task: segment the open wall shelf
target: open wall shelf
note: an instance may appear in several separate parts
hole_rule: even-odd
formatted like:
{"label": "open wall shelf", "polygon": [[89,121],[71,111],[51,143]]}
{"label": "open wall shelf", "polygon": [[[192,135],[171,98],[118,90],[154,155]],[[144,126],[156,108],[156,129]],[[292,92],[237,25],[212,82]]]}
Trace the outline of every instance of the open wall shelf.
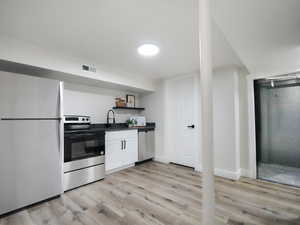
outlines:
{"label": "open wall shelf", "polygon": [[145,108],[137,107],[113,107],[113,109],[129,110],[136,110],[141,111],[145,110]]}

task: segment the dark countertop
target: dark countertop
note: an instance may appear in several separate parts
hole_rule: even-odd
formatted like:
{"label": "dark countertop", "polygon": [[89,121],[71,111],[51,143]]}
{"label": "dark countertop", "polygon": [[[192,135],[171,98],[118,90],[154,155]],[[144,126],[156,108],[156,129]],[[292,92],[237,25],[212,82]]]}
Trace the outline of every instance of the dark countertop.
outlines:
{"label": "dark countertop", "polygon": [[145,131],[154,130],[155,128],[155,123],[147,123],[145,127],[135,127],[129,128],[126,123],[117,123],[115,124],[110,125],[112,126],[107,126],[107,124],[91,124],[91,125],[90,129],[82,130],[73,130],[67,131],[65,129],[64,133],[68,134],[68,133],[87,132],[103,131],[106,132],[113,131],[132,130]]}

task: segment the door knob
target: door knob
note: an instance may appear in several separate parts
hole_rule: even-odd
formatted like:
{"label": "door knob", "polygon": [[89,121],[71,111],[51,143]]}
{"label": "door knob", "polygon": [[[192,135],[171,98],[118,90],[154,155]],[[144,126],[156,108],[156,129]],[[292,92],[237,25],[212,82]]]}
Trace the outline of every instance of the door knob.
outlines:
{"label": "door knob", "polygon": [[194,124],[186,127],[194,129],[195,127],[195,125]]}

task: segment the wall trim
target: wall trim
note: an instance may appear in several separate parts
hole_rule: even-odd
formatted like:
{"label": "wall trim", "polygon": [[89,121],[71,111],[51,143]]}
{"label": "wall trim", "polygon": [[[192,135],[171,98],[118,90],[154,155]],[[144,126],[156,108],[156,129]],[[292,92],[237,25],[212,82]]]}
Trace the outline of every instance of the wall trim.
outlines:
{"label": "wall trim", "polygon": [[164,157],[157,157],[157,155],[154,159],[154,161],[162,163],[169,164],[170,162],[170,160],[169,160]]}
{"label": "wall trim", "polygon": [[225,170],[217,168],[215,168],[215,175],[218,176],[234,180],[239,180],[241,176],[241,171],[240,169],[234,172],[234,171]]}
{"label": "wall trim", "polygon": [[[214,171],[214,175],[233,180],[239,180],[241,176],[242,172],[242,169],[240,169],[236,171],[231,171],[218,168],[215,168]],[[196,166],[195,169],[196,172],[202,172],[202,166],[200,165],[198,166]]]}
{"label": "wall trim", "polygon": [[255,116],[255,108],[254,89],[254,79],[250,77],[249,76],[247,80],[248,98],[248,132],[249,138],[248,136],[249,162],[249,167],[250,177],[256,179],[256,145]]}
{"label": "wall trim", "polygon": [[200,173],[201,171],[202,173],[202,165],[200,165],[196,164],[194,168],[195,171]]}
{"label": "wall trim", "polygon": [[247,169],[241,168],[241,175],[242,177],[246,177],[251,178],[251,171]]}

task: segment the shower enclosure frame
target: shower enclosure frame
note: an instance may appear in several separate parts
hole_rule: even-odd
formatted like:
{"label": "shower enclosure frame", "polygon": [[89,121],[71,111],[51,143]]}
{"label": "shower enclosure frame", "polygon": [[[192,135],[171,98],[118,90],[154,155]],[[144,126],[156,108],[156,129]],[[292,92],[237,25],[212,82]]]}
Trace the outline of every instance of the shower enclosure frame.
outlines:
{"label": "shower enclosure frame", "polygon": [[256,135],[255,114],[255,107],[254,86],[254,81],[256,80],[268,78],[277,77],[288,76],[294,74],[299,74],[300,76],[300,69],[297,70],[280,72],[281,73],[269,73],[251,74],[247,76],[247,84],[248,106],[248,160],[248,171],[245,171],[244,174],[246,176],[255,179],[257,179],[257,164]]}

